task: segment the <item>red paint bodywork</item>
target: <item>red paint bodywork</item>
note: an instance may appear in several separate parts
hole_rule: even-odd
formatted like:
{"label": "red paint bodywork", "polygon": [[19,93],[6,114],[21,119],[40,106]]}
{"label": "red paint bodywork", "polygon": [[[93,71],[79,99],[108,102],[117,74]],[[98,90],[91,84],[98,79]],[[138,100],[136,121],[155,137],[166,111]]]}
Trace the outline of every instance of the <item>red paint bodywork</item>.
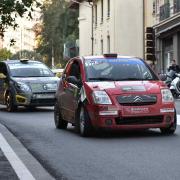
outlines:
{"label": "red paint bodywork", "polygon": [[[167,88],[165,84],[161,80],[153,81],[131,81],[97,82],[86,82],[86,75],[84,65],[85,58],[73,58],[66,67],[67,71],[65,69],[66,76],[68,76],[69,70],[69,66],[73,61],[77,61],[79,63],[80,67],[82,82],[85,92],[87,100],[85,104],[87,110],[93,127],[97,128],[114,129],[137,129],[158,128],[167,127],[174,122],[174,112],[163,112],[165,113],[160,112],[160,109],[167,108],[175,108],[174,102],[168,103],[162,103],[161,89]],[[71,93],[64,95],[67,87],[71,86],[66,80],[60,80],[59,88],[56,94],[59,104],[61,110],[64,109],[64,111],[63,115],[68,122],[75,123],[74,119],[77,111],[79,102],[77,98],[73,97]],[[148,95],[153,94],[157,95],[157,103],[151,105],[135,106],[124,106],[119,104],[116,98],[120,95],[130,95],[128,94],[141,95]],[[143,118],[151,116],[163,116],[163,122],[159,123],[155,123],[127,125],[119,125],[116,120],[124,118],[138,118],[136,117]],[[98,105],[93,103],[92,92],[95,90],[104,90],[109,96],[112,102],[112,105]],[[126,92],[121,89],[125,86],[130,85],[131,87],[136,86],[140,86],[144,87],[145,91],[130,91]],[[103,110],[118,110],[118,115],[113,115],[109,116],[105,115],[99,115],[99,111]],[[112,83],[114,87],[112,88],[103,88],[103,83]],[[113,122],[110,125],[105,122],[110,119]],[[168,123],[166,120],[167,117],[171,117],[171,119]],[[66,106],[65,110],[63,105],[67,105]],[[93,59],[97,57],[89,57]],[[97,58],[104,58],[103,57],[99,57]]]}

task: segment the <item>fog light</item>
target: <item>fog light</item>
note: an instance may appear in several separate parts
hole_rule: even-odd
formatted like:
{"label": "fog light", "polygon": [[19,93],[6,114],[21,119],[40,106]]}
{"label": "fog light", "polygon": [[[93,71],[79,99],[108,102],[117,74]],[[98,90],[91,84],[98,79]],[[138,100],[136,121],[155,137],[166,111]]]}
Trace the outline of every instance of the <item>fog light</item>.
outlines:
{"label": "fog light", "polygon": [[102,116],[107,115],[118,115],[118,111],[99,111],[99,115],[104,115]]}
{"label": "fog light", "polygon": [[19,103],[26,103],[26,98],[22,96],[18,95],[16,95],[16,101]]}
{"label": "fog light", "polygon": [[105,122],[106,125],[112,125],[112,120],[110,119],[106,119]]}
{"label": "fog light", "polygon": [[171,123],[171,116],[166,116],[166,123]]}

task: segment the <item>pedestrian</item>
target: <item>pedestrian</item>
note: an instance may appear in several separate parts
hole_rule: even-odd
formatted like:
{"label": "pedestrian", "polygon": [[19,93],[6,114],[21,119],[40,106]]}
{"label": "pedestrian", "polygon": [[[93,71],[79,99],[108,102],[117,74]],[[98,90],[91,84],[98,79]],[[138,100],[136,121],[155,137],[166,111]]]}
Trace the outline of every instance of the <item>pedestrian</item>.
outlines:
{"label": "pedestrian", "polygon": [[180,68],[179,65],[176,64],[176,60],[174,58],[172,61],[171,59],[171,64],[168,69],[168,73],[170,70],[176,71],[174,72],[179,73],[180,72]]}

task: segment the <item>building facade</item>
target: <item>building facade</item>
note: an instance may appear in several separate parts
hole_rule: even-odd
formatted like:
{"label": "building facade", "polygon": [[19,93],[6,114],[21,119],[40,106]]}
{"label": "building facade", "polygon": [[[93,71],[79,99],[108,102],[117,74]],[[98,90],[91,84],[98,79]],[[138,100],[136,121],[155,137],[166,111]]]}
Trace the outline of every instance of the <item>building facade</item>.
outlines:
{"label": "building facade", "polygon": [[164,72],[166,72],[167,69],[170,64],[170,60],[175,59],[179,65],[180,63],[180,0],[155,0],[153,1],[154,7],[154,19],[155,23],[154,26],[156,41],[156,56],[157,62],[159,69],[159,71]]}
{"label": "building facade", "polygon": [[[35,45],[35,34],[34,27],[40,20],[41,14],[41,10],[38,8],[34,8],[34,10],[32,14],[32,19],[27,19],[27,17],[17,17],[16,20],[18,26],[15,30],[11,27],[8,28],[4,33],[4,35],[2,43],[3,48],[7,48],[9,50],[14,54],[21,51],[26,50],[30,51],[34,51]],[[13,46],[11,43],[11,42],[12,38],[15,42]],[[23,54],[19,55],[22,56],[22,55]]]}
{"label": "building facade", "polygon": [[[145,58],[146,53],[145,44],[146,39],[145,36],[146,27],[151,27],[154,23],[154,19],[152,15],[153,9],[153,5],[152,0],[100,0],[88,1],[79,0],[79,35],[80,55],[91,55],[89,54],[97,55],[105,53],[120,53],[118,54],[137,56],[143,58]],[[74,4],[77,2],[73,2]]]}

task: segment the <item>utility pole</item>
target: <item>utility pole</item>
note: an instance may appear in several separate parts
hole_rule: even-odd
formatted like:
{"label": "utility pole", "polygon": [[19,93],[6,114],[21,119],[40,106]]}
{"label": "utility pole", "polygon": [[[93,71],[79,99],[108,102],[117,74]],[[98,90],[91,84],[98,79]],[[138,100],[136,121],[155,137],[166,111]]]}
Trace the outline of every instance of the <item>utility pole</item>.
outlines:
{"label": "utility pole", "polygon": [[19,28],[21,28],[20,31],[21,35],[20,33],[20,59],[22,59],[22,26]]}
{"label": "utility pole", "polygon": [[52,62],[51,66],[52,64],[52,68],[54,68],[54,53],[53,40],[52,41],[52,59],[51,64]]}

